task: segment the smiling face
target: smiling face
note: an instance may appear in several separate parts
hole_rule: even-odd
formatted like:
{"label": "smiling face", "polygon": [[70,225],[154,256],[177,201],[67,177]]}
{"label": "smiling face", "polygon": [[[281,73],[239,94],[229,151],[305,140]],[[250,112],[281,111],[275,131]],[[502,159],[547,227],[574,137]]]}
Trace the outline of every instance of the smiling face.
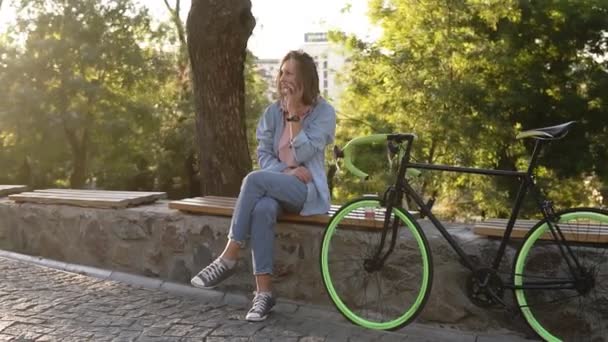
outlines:
{"label": "smiling face", "polygon": [[289,52],[282,60],[280,70],[277,76],[276,83],[276,88],[281,99],[285,98],[288,94],[298,94],[299,99],[305,105],[311,105],[316,103],[319,93],[319,81],[318,74],[314,60],[310,55],[300,50],[294,51]]}
{"label": "smiling face", "polygon": [[297,63],[294,59],[287,59],[282,65],[280,69],[279,78],[279,92],[283,97],[289,94],[295,93],[297,89],[301,87],[301,85],[297,75],[298,72]]}

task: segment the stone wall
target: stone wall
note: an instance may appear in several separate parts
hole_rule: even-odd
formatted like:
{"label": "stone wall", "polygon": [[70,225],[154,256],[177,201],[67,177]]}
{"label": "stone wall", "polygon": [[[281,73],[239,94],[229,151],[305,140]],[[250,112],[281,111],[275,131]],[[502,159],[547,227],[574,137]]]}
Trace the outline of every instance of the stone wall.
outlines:
{"label": "stone wall", "polygon": [[[225,244],[230,218],[224,217],[189,215],[168,208],[166,200],[154,204],[120,210],[83,208],[59,205],[17,204],[6,199],[0,199],[0,248],[7,250],[63,261],[128,272],[189,284],[189,279],[218,255]],[[432,294],[419,319],[456,326],[479,329],[503,327],[512,319],[512,314],[497,310],[482,309],[473,305],[466,296],[466,283],[469,273],[457,260],[457,256],[438,233],[425,220],[419,221],[427,233],[433,255],[434,275]],[[319,252],[324,227],[285,223],[276,226],[274,285],[279,297],[325,305],[330,304],[322,283],[319,267]],[[452,225],[450,230],[463,245],[468,253],[476,255],[488,265],[497,245],[496,241],[475,236],[464,226]],[[225,291],[250,292],[254,290],[250,256],[247,251],[239,265],[239,272],[220,286]],[[505,262],[505,271],[509,270],[510,264]],[[508,253],[511,258],[514,250],[509,248]]]}

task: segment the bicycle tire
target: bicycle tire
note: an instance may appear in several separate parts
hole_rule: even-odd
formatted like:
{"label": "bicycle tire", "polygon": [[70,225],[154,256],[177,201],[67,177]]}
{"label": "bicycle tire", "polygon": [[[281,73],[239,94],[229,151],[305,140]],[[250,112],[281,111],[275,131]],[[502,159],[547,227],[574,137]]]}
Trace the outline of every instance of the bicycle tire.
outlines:
{"label": "bicycle tire", "polygon": [[520,310],[529,326],[542,338],[548,341],[607,341],[608,329],[608,243],[603,242],[608,231],[608,211],[591,208],[569,209],[556,214],[559,226],[565,234],[567,244],[577,257],[582,267],[595,277],[594,283],[589,282],[581,289],[525,289],[520,287],[535,281],[560,280],[568,279],[570,273],[566,262],[559,250],[558,242],[551,235],[546,220],[539,221],[528,233],[516,256],[514,266],[514,294]]}
{"label": "bicycle tire", "polygon": [[[377,249],[381,234],[386,208],[381,207],[379,197],[364,197],[345,204],[334,214],[325,231],[320,252],[321,273],[325,288],[334,305],[343,316],[352,323],[369,329],[384,330],[396,330],[408,324],[419,314],[427,300],[432,283],[432,259],[430,249],[425,235],[412,215],[400,208],[392,208],[391,223],[395,218],[400,221],[398,240],[393,251],[380,270],[371,272],[364,267],[365,260],[370,258]],[[384,251],[386,251],[391,240],[392,228],[387,234]],[[368,295],[375,298],[368,302]],[[351,218],[358,215],[357,219]]]}

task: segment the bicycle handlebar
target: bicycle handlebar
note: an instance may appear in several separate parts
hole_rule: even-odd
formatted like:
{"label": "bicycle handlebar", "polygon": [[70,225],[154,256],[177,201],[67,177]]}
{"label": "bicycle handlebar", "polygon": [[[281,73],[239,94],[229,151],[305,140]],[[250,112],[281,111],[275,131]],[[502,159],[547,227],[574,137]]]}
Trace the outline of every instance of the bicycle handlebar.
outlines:
{"label": "bicycle handlebar", "polygon": [[[392,134],[373,134],[368,136],[358,137],[353,139],[348,142],[341,151],[341,154],[343,154],[344,160],[344,166],[353,174],[366,180],[369,178],[369,175],[356,167],[352,162],[352,156],[354,152],[354,146],[361,145],[366,145],[376,143],[384,142],[388,141],[390,137],[396,136]],[[410,176],[416,176],[420,175],[420,171],[416,169],[408,168],[407,173]]]}
{"label": "bicycle handlebar", "polygon": [[367,136],[354,138],[346,144],[342,150],[344,157],[344,164],[347,169],[353,174],[366,180],[369,178],[369,175],[359,169],[352,163],[352,159],[353,147],[357,145],[363,145],[376,143],[381,142],[387,140],[388,134],[374,134]]}

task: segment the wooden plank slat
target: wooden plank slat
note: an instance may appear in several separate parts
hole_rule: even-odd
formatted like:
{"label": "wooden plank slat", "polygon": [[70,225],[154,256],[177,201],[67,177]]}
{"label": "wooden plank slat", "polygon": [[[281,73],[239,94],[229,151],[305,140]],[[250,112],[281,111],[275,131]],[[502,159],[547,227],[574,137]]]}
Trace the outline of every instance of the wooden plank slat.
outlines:
{"label": "wooden plank slat", "polygon": [[[582,227],[575,224],[562,224],[560,227],[566,239],[572,241],[581,242],[608,243],[608,226],[597,225],[592,224],[588,226]],[[494,219],[487,221],[476,223],[473,229],[475,234],[494,237],[503,237],[508,220]],[[529,220],[517,220],[511,235],[512,238],[523,238],[534,225],[539,221]],[[542,239],[547,240],[552,239],[551,232],[543,234]]]}
{"label": "wooden plank slat", "polygon": [[155,200],[166,198],[166,193],[162,192],[130,192],[116,191],[94,190],[61,189],[46,189],[44,190],[36,190],[35,193],[48,193],[63,197],[71,196],[76,197],[76,196],[100,198],[117,198],[130,200],[128,205],[135,205],[152,202],[157,201]]}
{"label": "wooden plank slat", "polygon": [[78,197],[80,198],[54,197],[35,195],[20,194],[12,195],[8,198],[18,203],[23,203],[56,204],[65,204],[85,207],[108,208],[124,208],[128,206],[129,200],[123,199],[106,199],[86,198]]}
{"label": "wooden plank slat", "polygon": [[[203,197],[199,197],[180,200],[182,201],[186,200],[189,201],[203,203],[222,203],[227,205],[231,205],[233,208],[236,203],[236,198],[229,197],[211,196],[207,196]],[[334,213],[342,207],[339,205],[331,205],[329,211],[330,213]]]}
{"label": "wooden plank slat", "polygon": [[0,185],[0,197],[4,197],[8,195],[22,192],[27,191],[27,186],[23,185]]}
{"label": "wooden plank slat", "polygon": [[156,194],[152,193],[132,194],[120,192],[107,191],[101,192],[77,191],[66,191],[56,190],[52,191],[46,190],[35,190],[34,192],[42,194],[70,195],[77,196],[85,196],[121,198],[129,198],[152,197],[161,198],[164,193],[160,193]]}
{"label": "wooden plank slat", "polygon": [[[506,219],[487,219],[487,220],[480,222],[476,223],[486,226],[487,225],[494,225],[506,227],[508,220]],[[538,222],[538,220],[518,219],[517,219],[514,226],[531,227]]]}
{"label": "wooden plank slat", "polygon": [[81,193],[102,194],[106,193],[117,194],[121,194],[137,196],[146,196],[151,195],[166,196],[166,192],[159,192],[137,191],[130,191],[108,190],[81,189],[72,189],[52,188],[47,189],[43,189],[35,190],[37,192],[56,192],[77,193]]}
{"label": "wooden plank slat", "polygon": [[141,195],[118,193],[114,193],[110,191],[102,193],[103,192],[97,192],[93,193],[89,192],[48,192],[34,191],[41,196],[47,195],[51,195],[62,198],[81,198],[112,199],[123,199],[128,201],[126,205],[131,206],[147,203],[150,203],[165,197],[164,193],[158,193],[161,195],[151,194],[145,195]]}
{"label": "wooden plank slat", "polygon": [[[203,214],[207,214],[225,216],[233,216],[234,205],[228,205],[224,202],[211,201],[207,199],[199,200],[188,199],[186,200],[173,201],[169,203],[169,208],[179,210]],[[329,215],[325,215],[303,216],[291,214],[284,214],[279,217],[279,220],[284,221],[318,223],[327,223],[329,220]]]}
{"label": "wooden plank slat", "polygon": [[82,195],[60,195],[43,193],[29,192],[23,192],[23,193],[11,195],[9,197],[10,199],[19,198],[36,198],[55,199],[59,199],[80,200],[78,199],[88,200],[111,201],[111,202],[118,201],[129,201],[129,198],[119,198],[105,197],[101,197]]}
{"label": "wooden plank slat", "polygon": [[[567,240],[571,241],[582,242],[608,243],[608,234],[603,232],[595,234],[583,234],[572,232],[567,231],[563,233]],[[491,236],[496,237],[502,237],[504,233],[504,229],[493,228],[485,227],[475,227],[474,232],[479,235]],[[512,233],[512,238],[523,238],[527,234],[528,230],[526,229],[514,229]],[[551,233],[546,233],[540,238],[547,240],[552,239]]]}
{"label": "wooden plank slat", "polygon": [[[189,198],[169,202],[169,208],[193,213],[214,215],[227,216],[232,216],[233,214],[236,198],[214,196],[206,196],[204,197]],[[375,219],[366,218],[365,213],[361,210],[357,210],[348,214],[341,223],[341,227],[347,227],[351,229],[362,229],[366,230],[373,229],[380,229],[383,224],[383,219],[384,215],[382,211],[376,211]],[[297,214],[285,213],[278,217],[279,221],[302,223],[321,225],[327,225],[333,215],[342,206],[336,205],[332,205],[329,212],[327,214],[308,216],[302,216]]]}
{"label": "wooden plank slat", "polygon": [[46,204],[63,204],[80,206],[85,207],[108,208],[124,208],[140,204],[152,202],[166,197],[166,193],[162,192],[146,192],[124,191],[87,190],[75,189],[44,189],[31,192],[27,192],[16,195],[10,195],[9,199],[13,200],[19,203],[28,202]]}
{"label": "wooden plank slat", "polygon": [[[214,206],[208,205],[204,207],[198,203],[194,203],[183,201],[173,201],[169,203],[169,208],[172,209],[180,210],[195,213],[202,213],[215,215],[226,216],[231,216],[234,208],[230,208],[221,206]],[[202,208],[205,208],[204,212]]]}
{"label": "wooden plank slat", "polygon": [[[221,201],[213,200],[206,198],[197,199],[195,198],[187,198],[176,201],[170,202],[169,207],[175,209],[182,210],[181,206],[182,207],[188,207],[188,209],[195,211],[206,212],[206,207],[221,208],[226,208],[230,210],[229,215],[232,215],[232,211],[237,201]],[[330,209],[329,213],[333,213],[339,209],[339,206],[333,205]]]}
{"label": "wooden plank slat", "polygon": [[205,196],[203,197],[198,197],[198,199],[203,200],[207,200],[221,202],[232,203],[236,203],[236,198],[230,197],[210,196]]}
{"label": "wooden plank slat", "polygon": [[[77,193],[41,192],[36,191],[32,192],[27,192],[28,195],[44,197],[69,198],[87,198],[110,199],[118,199],[123,200],[136,199],[139,197],[121,195],[105,194],[97,194]],[[150,198],[150,196],[143,196],[139,198]]]}

